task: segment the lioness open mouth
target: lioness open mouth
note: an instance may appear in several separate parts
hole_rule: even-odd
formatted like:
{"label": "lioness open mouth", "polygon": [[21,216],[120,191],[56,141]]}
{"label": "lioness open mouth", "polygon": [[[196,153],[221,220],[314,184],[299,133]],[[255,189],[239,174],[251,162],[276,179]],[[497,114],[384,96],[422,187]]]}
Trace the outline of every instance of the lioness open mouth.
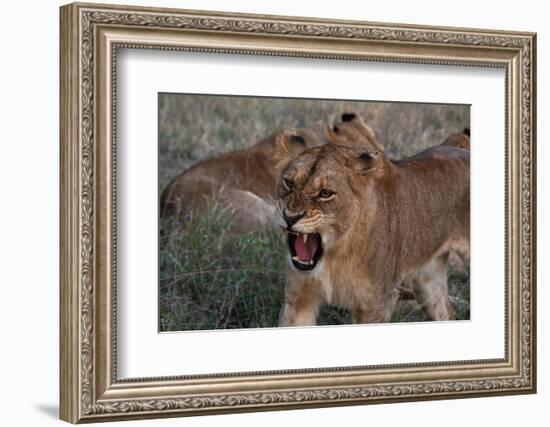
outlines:
{"label": "lioness open mouth", "polygon": [[291,255],[292,262],[295,267],[300,270],[312,270],[317,264],[322,255],[323,250],[321,236],[319,233],[300,233],[289,231],[288,234],[288,243]]}

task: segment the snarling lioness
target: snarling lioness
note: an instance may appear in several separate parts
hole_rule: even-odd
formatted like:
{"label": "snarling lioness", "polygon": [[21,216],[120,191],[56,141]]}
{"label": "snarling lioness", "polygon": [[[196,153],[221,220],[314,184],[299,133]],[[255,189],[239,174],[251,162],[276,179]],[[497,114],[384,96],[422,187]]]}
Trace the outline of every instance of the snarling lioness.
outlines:
{"label": "snarling lioness", "polygon": [[350,310],[356,323],[389,321],[400,294],[399,289],[403,283],[410,283],[415,297],[427,316],[435,320],[449,320],[455,316],[447,294],[447,256],[453,250],[467,258],[469,247],[469,151],[455,146],[436,146],[404,160],[390,162],[381,150],[373,146],[366,150],[356,146],[348,147],[339,142],[307,149],[298,147],[278,164],[282,172],[278,185],[278,210],[287,233],[289,256],[285,302],[280,321],[281,326],[314,325],[321,304],[331,304]]}

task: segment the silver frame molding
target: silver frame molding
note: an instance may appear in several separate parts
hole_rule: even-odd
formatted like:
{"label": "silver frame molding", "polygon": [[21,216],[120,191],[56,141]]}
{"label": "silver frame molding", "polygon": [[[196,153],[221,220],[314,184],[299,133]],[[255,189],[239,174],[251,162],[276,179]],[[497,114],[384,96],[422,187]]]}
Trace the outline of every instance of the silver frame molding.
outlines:
{"label": "silver frame molding", "polygon": [[[360,404],[527,393],[536,392],[536,188],[535,151],[536,35],[532,33],[345,21],[89,4],[73,4],[61,7],[60,66],[61,210],[60,223],[60,349],[61,419],[74,423],[97,421]],[[505,232],[506,284],[505,355],[504,359],[280,371],[119,380],[116,373],[116,64],[118,48],[153,49],[306,57],[329,59],[498,67],[506,71],[506,176],[506,226]]]}

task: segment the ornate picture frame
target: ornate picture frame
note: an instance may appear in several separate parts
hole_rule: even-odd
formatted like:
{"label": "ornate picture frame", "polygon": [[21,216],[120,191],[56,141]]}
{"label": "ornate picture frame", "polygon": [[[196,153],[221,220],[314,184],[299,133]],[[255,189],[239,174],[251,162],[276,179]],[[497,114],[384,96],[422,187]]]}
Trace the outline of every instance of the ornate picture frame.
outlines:
{"label": "ornate picture frame", "polygon": [[[61,151],[60,288],[60,418],[71,423],[298,408],[527,393],[536,392],[536,184],[535,180],[536,138],[536,34],[528,33],[298,18],[75,3],[61,7],[60,120]],[[226,373],[190,376],[122,379],[117,378],[116,291],[117,245],[116,226],[116,72],[117,50],[123,48],[313,58],[456,66],[496,67],[505,70],[505,180],[506,193],[505,228],[505,357],[497,359],[371,366],[299,369],[289,371]]]}

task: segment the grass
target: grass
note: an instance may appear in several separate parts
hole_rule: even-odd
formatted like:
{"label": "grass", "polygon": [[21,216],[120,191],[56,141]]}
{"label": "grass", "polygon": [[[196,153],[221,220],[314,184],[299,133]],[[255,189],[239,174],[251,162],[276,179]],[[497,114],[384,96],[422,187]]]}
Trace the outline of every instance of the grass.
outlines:
{"label": "grass", "polygon": [[162,230],[160,259],[161,331],[232,328],[252,328],[276,325],[284,297],[285,249],[282,240],[274,231],[266,232],[257,231],[241,234],[231,234],[228,217],[223,210],[211,207],[205,214],[183,227],[171,220],[164,221]]}
{"label": "grass", "polygon": [[[160,279],[160,331],[166,331],[271,327],[276,326],[284,297],[286,246],[279,233],[254,231],[240,234],[231,234],[230,216],[222,209],[212,204],[205,214],[184,224],[179,224],[169,219],[160,219]],[[159,193],[170,180],[194,163],[214,155],[246,147],[277,130],[286,127],[304,127],[335,121],[341,112],[353,110],[360,113],[373,128],[383,143],[388,157],[399,158],[411,155],[443,141],[449,134],[459,132],[469,125],[469,108],[465,106],[393,103],[357,103],[345,101],[323,101],[214,96],[161,94],[159,98]],[[449,274],[449,294],[458,319],[469,319],[470,295],[469,273],[451,270]],[[318,323],[322,325],[351,323],[351,316],[347,311],[325,306],[321,311]],[[426,320],[418,306],[405,305],[391,317],[394,322]]]}

